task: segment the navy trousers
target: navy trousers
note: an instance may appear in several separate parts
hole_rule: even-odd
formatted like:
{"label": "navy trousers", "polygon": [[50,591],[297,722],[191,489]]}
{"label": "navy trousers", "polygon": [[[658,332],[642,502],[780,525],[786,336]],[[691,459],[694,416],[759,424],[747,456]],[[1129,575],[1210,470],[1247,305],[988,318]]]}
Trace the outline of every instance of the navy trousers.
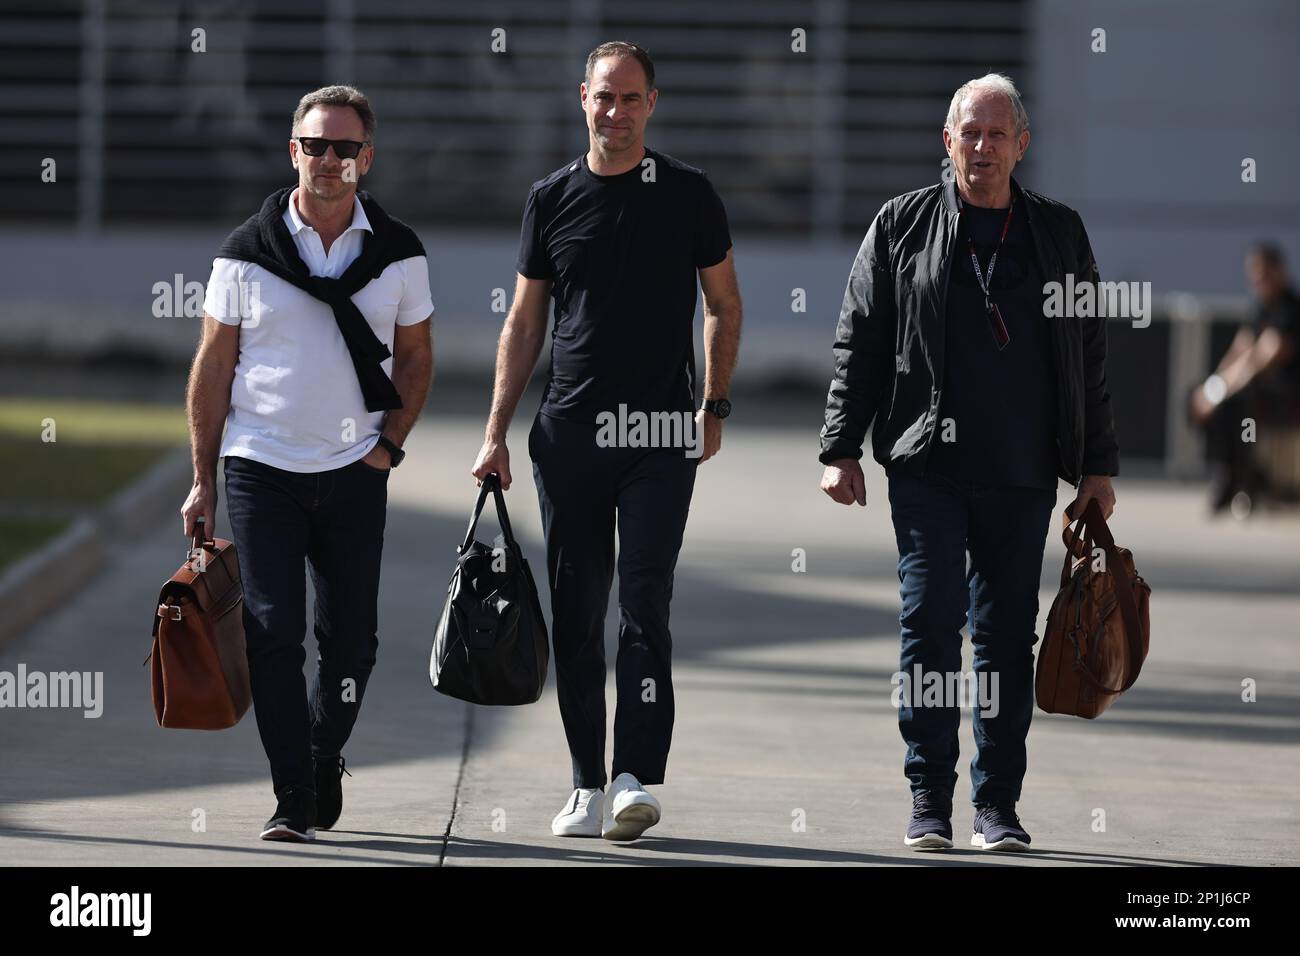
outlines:
{"label": "navy trousers", "polygon": [[[604,787],[606,728],[604,624],[615,566],[619,576],[619,618],[612,778],[629,771],[643,784],[660,784],[664,779],[674,720],[669,613],[675,568],[692,496],[698,459],[687,458],[682,448],[599,448],[596,425],[538,415],[530,431],[529,446],[544,528],[553,619],[552,633],[558,700],[572,761],[573,787]],[[620,549],[615,563],[615,529]]]}
{"label": "navy trousers", "polygon": [[[314,789],[312,757],[338,755],[350,736],[376,656],[380,567],[386,512],[388,471],[374,468],[360,460],[344,467],[317,473],[293,473],[242,457],[224,458],[227,510],[238,555],[244,595],[243,617],[255,715],[277,795],[290,786]],[[318,655],[310,697],[304,676],[306,613],[305,561],[310,570],[315,591],[314,626]]]}
{"label": "navy trousers", "polygon": [[[973,701],[972,715],[977,751],[971,765],[971,799],[975,805],[1018,801],[1027,765],[1026,742],[1034,705],[1034,645],[1037,640],[1038,593],[1047,531],[1056,501],[1056,490],[994,486],[952,479],[932,473],[917,476],[894,468],[888,471],[888,492],[899,555],[898,570],[902,602],[900,672],[911,676],[919,664],[923,673],[961,674],[961,627],[969,622],[975,672],[990,691],[996,686],[996,715],[982,713],[988,701]],[[901,700],[898,725],[907,747],[904,769],[913,793],[929,790],[952,795],[955,788],[960,707],[950,699],[937,705],[920,703],[915,681],[912,701]]]}

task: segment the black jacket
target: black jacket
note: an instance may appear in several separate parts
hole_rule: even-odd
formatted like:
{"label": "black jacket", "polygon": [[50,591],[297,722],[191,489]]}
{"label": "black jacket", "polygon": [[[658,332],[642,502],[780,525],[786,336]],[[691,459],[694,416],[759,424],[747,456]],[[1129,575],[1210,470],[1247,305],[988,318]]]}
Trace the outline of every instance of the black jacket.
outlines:
{"label": "black jacket", "polygon": [[[868,426],[872,428],[873,456],[883,466],[895,464],[915,473],[923,471],[936,428],[944,377],[945,312],[949,275],[957,245],[958,209],[955,185],[949,181],[888,200],[869,229],[854,262],[837,327],[834,348],[834,370],[821,437],[821,463],[860,458]],[[1058,400],[1057,443],[1059,477],[1076,486],[1084,475],[1118,475],[1118,449],[1105,377],[1106,318],[1043,318],[1049,323]],[[1100,280],[1081,217],[1071,208],[1020,187],[1013,178],[1012,189],[1026,215],[1043,281],[1065,282],[1065,273],[1073,273],[1075,284]]]}

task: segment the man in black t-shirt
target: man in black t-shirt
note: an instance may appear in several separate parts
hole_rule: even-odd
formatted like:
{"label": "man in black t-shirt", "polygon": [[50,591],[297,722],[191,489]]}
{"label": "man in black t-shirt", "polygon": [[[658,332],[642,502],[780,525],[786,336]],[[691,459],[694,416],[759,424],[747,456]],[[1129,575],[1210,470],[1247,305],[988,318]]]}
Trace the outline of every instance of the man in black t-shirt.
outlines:
{"label": "man in black t-shirt", "polygon": [[[967,480],[1002,486],[1056,491],[1058,479],[1056,471],[1057,406],[1049,329],[1042,312],[1044,278],[1036,260],[1025,207],[1012,202],[1008,208],[986,208],[963,202],[960,215],[962,236],[972,241],[979,262],[987,264],[997,252],[992,275],[977,276],[970,255],[955,255],[949,276],[945,313],[945,363],[939,415],[940,431],[927,460],[927,471],[960,481]],[[981,279],[986,280],[999,306],[998,315],[1008,334],[1002,346],[990,331]]]}
{"label": "man in black t-shirt", "polygon": [[[657,103],[653,62],[640,46],[613,41],[591,51],[580,93],[589,133],[589,151],[532,185],[524,208],[515,298],[499,342],[494,396],[485,441],[471,472],[480,482],[495,471],[506,489],[512,482],[505,433],[545,339],[548,297],[555,302],[550,376],[528,439],[546,539],[557,694],[572,760],[574,790],[551,824],[554,835],[631,840],[659,821],[662,807],[644,787],[663,782],[674,719],[669,612],[674,572],[699,464],[719,451],[742,313],[725,210],[705,173],[644,146],[645,126]],[[606,737],[604,622],[615,565],[615,530],[618,534],[619,632],[612,774],[605,772]],[[697,386],[693,342],[698,277],[704,296],[705,377],[702,390]]]}
{"label": "man in black t-shirt", "polygon": [[1208,454],[1215,465],[1209,504],[1214,513],[1227,509],[1237,495],[1245,495],[1247,503],[1268,481],[1253,464],[1249,445],[1242,440],[1243,418],[1253,418],[1265,425],[1300,423],[1300,300],[1290,282],[1280,248],[1270,243],[1258,243],[1247,255],[1245,268],[1257,305],[1252,323],[1241,327],[1214,372],[1190,394],[1189,411],[1192,420],[1205,428]]}

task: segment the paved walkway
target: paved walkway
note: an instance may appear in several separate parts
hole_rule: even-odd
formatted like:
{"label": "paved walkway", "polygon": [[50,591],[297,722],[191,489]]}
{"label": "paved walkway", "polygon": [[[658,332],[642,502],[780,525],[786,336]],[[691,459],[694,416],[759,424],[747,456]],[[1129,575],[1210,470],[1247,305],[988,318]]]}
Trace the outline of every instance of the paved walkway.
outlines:
{"label": "paved walkway", "polygon": [[[149,614],[160,582],[184,555],[178,517],[127,548],[119,565],[91,582],[80,596],[0,651],[0,669],[104,671],[105,705],[98,720],[67,710],[0,710],[0,863],[223,865],[228,864],[717,864],[1118,865],[1300,862],[1296,793],[1300,790],[1300,520],[1268,518],[1242,525],[1204,521],[1199,488],[1120,479],[1115,531],[1154,588],[1152,652],[1140,684],[1096,723],[1035,714],[1021,815],[1042,853],[1010,857],[964,849],[971,811],[960,800],[954,822],[960,849],[946,855],[917,855],[900,845],[909,805],[888,679],[897,667],[897,574],[881,473],[871,466],[867,510],[835,507],[817,491],[816,428],[729,426],[723,456],[703,466],[677,578],[674,620],[678,719],[661,824],[635,845],[552,838],[548,822],[570,790],[568,759],[552,686],[538,705],[512,709],[472,708],[434,693],[426,678],[431,635],[474,488],[466,473],[481,436],[481,419],[440,413],[435,402],[412,437],[407,463],[392,476],[382,595],[380,656],[352,742],[341,829],[306,847],[261,843],[254,835],[275,804],[252,716],[224,733],[163,731],[154,724],[148,691]],[[543,567],[537,507],[525,447],[526,418],[513,429],[518,485],[508,496],[513,522],[535,567]],[[1060,545],[1051,545],[1043,573],[1043,616],[1053,592]],[[967,793],[972,736],[964,718],[958,795]],[[807,573],[790,570],[795,548],[806,550]],[[1246,678],[1257,682],[1257,703],[1240,700]],[[613,660],[616,610],[607,633]]]}

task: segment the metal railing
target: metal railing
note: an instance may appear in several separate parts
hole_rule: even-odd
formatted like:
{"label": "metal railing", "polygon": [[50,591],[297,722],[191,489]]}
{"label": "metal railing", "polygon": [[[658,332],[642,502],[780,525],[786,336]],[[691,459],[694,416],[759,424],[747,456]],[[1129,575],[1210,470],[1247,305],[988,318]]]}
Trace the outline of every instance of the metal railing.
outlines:
{"label": "metal railing", "polygon": [[[146,0],[53,0],[0,9],[0,68],[8,93],[0,104],[0,122],[12,147],[0,155],[0,216],[76,222],[89,232],[103,222],[228,218],[247,209],[285,178],[289,115],[302,93],[329,82],[352,82],[372,97],[379,119],[377,162],[366,184],[378,194],[401,192],[408,218],[438,224],[515,225],[529,184],[583,151],[587,137],[576,94],[587,52],[602,39],[623,38],[643,43],[656,59],[661,100],[651,127],[651,144],[707,170],[726,194],[733,225],[746,230],[833,238],[859,231],[888,197],[936,179],[943,156],[937,132],[954,87],[985,69],[1023,70],[1029,0],[974,5],[946,0],[696,2],[459,2],[265,0],[187,7]],[[40,182],[41,163],[56,160],[58,184]]]}

